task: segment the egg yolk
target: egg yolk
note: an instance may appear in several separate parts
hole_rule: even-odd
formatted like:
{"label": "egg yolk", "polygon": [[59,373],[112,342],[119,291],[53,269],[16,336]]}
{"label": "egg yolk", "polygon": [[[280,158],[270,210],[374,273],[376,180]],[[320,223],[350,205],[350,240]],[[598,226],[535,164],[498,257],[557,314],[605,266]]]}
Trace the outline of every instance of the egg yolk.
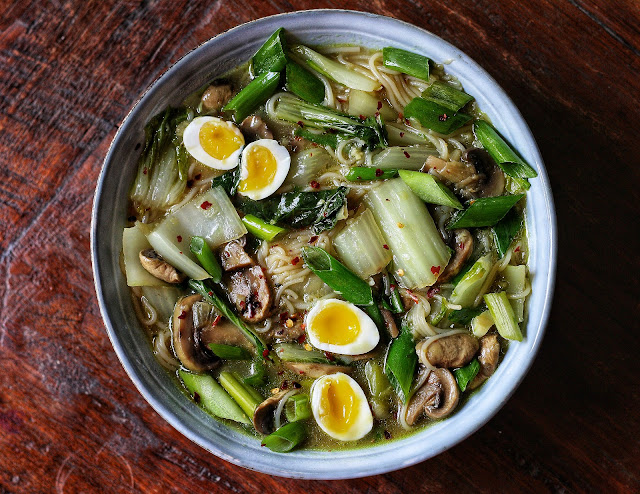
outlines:
{"label": "egg yolk", "polygon": [[200,144],[205,152],[214,158],[220,160],[226,159],[243,145],[243,139],[235,132],[226,126],[211,122],[205,122],[202,126],[199,132],[199,138]]}
{"label": "egg yolk", "polygon": [[247,152],[245,159],[246,165],[247,177],[240,182],[239,187],[239,192],[247,192],[261,189],[273,181],[277,171],[277,162],[270,150],[261,146],[255,146]]}
{"label": "egg yolk", "polygon": [[339,304],[329,304],[315,316],[312,322],[313,331],[321,342],[329,344],[340,345],[344,345],[353,342],[359,334],[361,329],[357,315],[343,305]]}
{"label": "egg yolk", "polygon": [[348,431],[357,419],[358,411],[358,407],[357,398],[354,394],[349,382],[344,379],[332,379],[326,381],[323,385],[320,402],[319,412],[319,416],[325,426],[332,431],[338,433],[343,433]]}

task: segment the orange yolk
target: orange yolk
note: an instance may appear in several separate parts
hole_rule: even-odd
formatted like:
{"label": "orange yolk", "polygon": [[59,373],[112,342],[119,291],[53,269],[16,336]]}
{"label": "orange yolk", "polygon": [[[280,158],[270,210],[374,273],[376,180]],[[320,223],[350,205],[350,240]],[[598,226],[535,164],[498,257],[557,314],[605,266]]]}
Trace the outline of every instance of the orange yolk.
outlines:
{"label": "orange yolk", "polygon": [[323,388],[321,394],[319,413],[320,418],[327,428],[335,432],[340,433],[348,431],[357,418],[358,413],[357,398],[347,380],[338,378],[329,380],[323,383]]}
{"label": "orange yolk", "polygon": [[352,312],[349,308],[339,304],[327,304],[312,320],[313,331],[321,342],[329,344],[340,345],[344,345],[353,342],[359,334],[361,329],[357,315]]}
{"label": "orange yolk", "polygon": [[271,151],[265,147],[255,146],[250,149],[245,158],[246,162],[247,177],[240,182],[238,191],[243,192],[247,192],[262,189],[273,181],[277,171],[277,163]]}
{"label": "orange yolk", "polygon": [[199,141],[204,151],[215,159],[222,160],[227,158],[244,144],[242,138],[236,134],[233,130],[225,126],[210,122],[205,122],[202,126],[199,132]]}

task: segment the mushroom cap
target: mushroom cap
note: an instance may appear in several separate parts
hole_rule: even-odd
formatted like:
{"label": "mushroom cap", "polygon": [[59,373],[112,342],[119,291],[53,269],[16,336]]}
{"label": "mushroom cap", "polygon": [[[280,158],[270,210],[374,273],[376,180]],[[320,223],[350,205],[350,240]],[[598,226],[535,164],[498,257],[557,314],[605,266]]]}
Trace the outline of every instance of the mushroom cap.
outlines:
{"label": "mushroom cap", "polygon": [[290,390],[284,389],[270,396],[259,405],[256,408],[252,419],[256,431],[262,434],[267,435],[273,432],[274,412],[280,401]]}
{"label": "mushroom cap", "polygon": [[452,373],[448,369],[439,368],[432,371],[428,381],[435,375],[443,392],[439,403],[429,404],[425,405],[425,413],[429,418],[436,419],[440,419],[450,414],[456,407],[459,401],[460,393],[456,380]]}
{"label": "mushroom cap", "polygon": [[426,352],[426,357],[430,364],[436,367],[451,368],[457,368],[462,367],[471,361],[480,346],[477,338],[467,333],[458,333],[446,337],[440,338],[429,345]]}
{"label": "mushroom cap", "polygon": [[172,320],[172,326],[173,346],[177,356],[184,367],[194,372],[202,372],[213,369],[220,364],[220,360],[204,343],[201,337],[202,327],[196,327],[194,323],[193,310],[193,304],[202,300],[202,295],[191,295],[180,299],[176,304]]}
{"label": "mushroom cap", "polygon": [[180,283],[185,280],[186,276],[164,260],[154,249],[148,248],[139,252],[139,259],[143,268],[152,275],[157,278],[168,283]]}
{"label": "mushroom cap", "polygon": [[227,287],[230,299],[235,305],[242,319],[248,322],[255,323],[260,322],[268,316],[271,308],[273,298],[271,292],[266,276],[260,266],[253,266],[231,273],[227,280]]}
{"label": "mushroom cap", "polygon": [[490,334],[483,336],[480,340],[480,346],[478,358],[480,365],[480,369],[478,373],[469,384],[469,389],[474,389],[479,386],[494,373],[498,363],[500,351],[500,343],[496,334]]}
{"label": "mushroom cap", "polygon": [[465,229],[455,229],[455,254],[437,280],[438,283],[443,283],[448,281],[458,274],[465,263],[473,251],[473,237],[469,231]]}
{"label": "mushroom cap", "polygon": [[343,373],[347,374],[351,373],[352,369],[351,367],[338,365],[316,363],[294,362],[288,362],[282,361],[283,365],[290,370],[296,373],[306,375],[313,378],[317,378],[326,375],[336,373]]}

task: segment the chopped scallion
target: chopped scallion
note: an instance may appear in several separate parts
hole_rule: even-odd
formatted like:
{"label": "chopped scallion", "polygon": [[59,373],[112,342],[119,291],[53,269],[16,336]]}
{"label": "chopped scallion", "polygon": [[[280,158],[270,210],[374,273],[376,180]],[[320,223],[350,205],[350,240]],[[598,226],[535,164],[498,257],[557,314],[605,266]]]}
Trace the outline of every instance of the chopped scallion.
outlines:
{"label": "chopped scallion", "polygon": [[473,124],[473,130],[476,136],[493,159],[508,176],[519,178],[533,178],[537,176],[537,172],[518,155],[490,124],[485,121],[479,120]]}
{"label": "chopped scallion", "polygon": [[499,222],[509,211],[525,194],[503,196],[480,198],[473,201],[471,205],[465,210],[457,214],[447,226],[447,229],[455,229],[462,228],[492,226]]}
{"label": "chopped scallion", "polygon": [[304,393],[300,393],[289,397],[285,405],[285,415],[288,422],[294,422],[310,418],[312,414],[308,395]]}
{"label": "chopped scallion", "polygon": [[216,258],[211,249],[203,237],[193,236],[190,243],[190,250],[196,257],[204,269],[210,274],[213,281],[217,283],[221,281],[222,277],[222,270]]}
{"label": "chopped scallion", "polygon": [[271,72],[280,72],[285,66],[287,59],[285,52],[286,46],[286,42],[284,38],[283,28],[278,28],[267,40],[255,54],[252,59],[252,69],[255,76],[258,76],[264,73]]}
{"label": "chopped scallion", "polygon": [[352,167],[344,177],[349,181],[359,181],[382,180],[398,176],[398,170],[394,169],[387,169],[383,170],[379,168],[367,167]]}
{"label": "chopped scallion", "polygon": [[522,341],[523,337],[519,325],[508,298],[506,292],[502,291],[497,293],[484,294],[484,299],[498,331],[503,338],[511,340]]}
{"label": "chopped scallion", "polygon": [[474,97],[447,84],[439,81],[436,81],[422,93],[422,98],[432,101],[446,107],[455,112],[457,112],[474,99]]}
{"label": "chopped scallion", "polygon": [[239,123],[254,111],[258,106],[266,101],[275,91],[279,84],[280,76],[280,72],[266,72],[258,76],[245,87],[223,107],[223,111],[229,111],[233,112],[234,120]]}
{"label": "chopped scallion", "polygon": [[458,209],[463,209],[463,207],[450,189],[436,179],[431,174],[416,171],[404,170],[399,170],[400,177],[411,189],[414,193],[424,201],[431,204],[437,204],[452,207]]}
{"label": "chopped scallion", "polygon": [[290,451],[307,438],[307,433],[303,424],[298,421],[294,422],[291,422],[281,427],[271,434],[263,438],[262,445],[268,447],[271,451],[282,453]]}
{"label": "chopped scallion", "polygon": [[405,106],[404,116],[407,118],[414,118],[418,120],[422,126],[442,134],[450,134],[470,121],[472,117],[466,114],[454,112],[445,106],[439,104],[422,98],[414,98]]}
{"label": "chopped scallion", "polygon": [[429,81],[429,67],[430,59],[424,56],[401,49],[386,46],[383,50],[383,64],[384,66],[426,81]]}
{"label": "chopped scallion", "polygon": [[286,231],[285,229],[265,222],[259,218],[251,214],[247,214],[242,219],[242,221],[249,232],[256,237],[263,240],[271,241],[279,234]]}
{"label": "chopped scallion", "polygon": [[220,384],[229,394],[240,407],[249,417],[253,417],[256,407],[262,402],[262,398],[254,389],[238,380],[231,372],[224,371],[220,372],[219,379]]}

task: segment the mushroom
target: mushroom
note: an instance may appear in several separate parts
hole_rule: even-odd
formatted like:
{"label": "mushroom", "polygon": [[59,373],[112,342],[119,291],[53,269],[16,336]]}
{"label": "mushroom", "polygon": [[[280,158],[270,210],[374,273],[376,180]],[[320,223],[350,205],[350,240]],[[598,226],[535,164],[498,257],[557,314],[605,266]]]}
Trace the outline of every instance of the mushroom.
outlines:
{"label": "mushroom", "polygon": [[227,286],[230,300],[234,303],[241,317],[247,322],[256,323],[262,321],[268,316],[272,303],[272,297],[270,289],[263,271],[260,266],[255,266],[234,272],[228,277]]}
{"label": "mushroom", "polygon": [[231,98],[233,94],[231,86],[227,84],[222,84],[220,85],[211,85],[205,90],[201,98],[202,106],[204,110],[209,112],[214,111],[220,111]]}
{"label": "mushroom", "polygon": [[239,127],[248,137],[254,140],[261,139],[273,139],[273,134],[261,117],[254,115],[250,115],[243,120]]}
{"label": "mushroom", "polygon": [[472,165],[478,174],[482,177],[478,185],[479,187],[476,192],[477,196],[484,197],[489,197],[498,196],[503,193],[505,185],[505,178],[503,172],[491,157],[486,150],[478,148],[473,148],[466,151],[463,155],[462,159]]}
{"label": "mushroom", "polygon": [[284,389],[272,395],[266,399],[256,407],[252,420],[256,431],[262,434],[267,435],[272,433],[274,429],[273,423],[274,421],[274,412],[280,401],[290,390]]}
{"label": "mushroom", "polygon": [[181,283],[186,277],[183,273],[179,272],[175,267],[165,261],[155,250],[149,248],[140,251],[139,256],[140,263],[145,270],[155,277],[168,283]]}
{"label": "mushroom", "polygon": [[241,330],[227,319],[223,319],[217,325],[210,324],[201,331],[201,340],[206,347],[212,343],[243,347],[251,351],[255,348],[254,347]]}
{"label": "mushroom", "polygon": [[469,389],[474,389],[479,386],[494,373],[498,363],[500,350],[500,344],[496,334],[490,334],[480,338],[480,348],[478,358],[480,365],[480,369],[478,373],[469,384]]}
{"label": "mushroom", "polygon": [[478,350],[479,343],[476,337],[466,333],[459,333],[437,339],[426,348],[426,357],[429,363],[435,367],[450,368],[457,368],[462,367],[471,361]]}
{"label": "mushroom", "polygon": [[451,413],[457,405],[460,393],[455,379],[453,375],[448,369],[438,368],[431,371],[426,381],[423,385],[413,396],[410,401],[407,409],[406,418],[407,424],[413,425],[423,413],[433,419],[438,419],[443,418]]}
{"label": "mushroom", "polygon": [[448,281],[458,274],[458,273],[473,251],[473,237],[469,231],[465,229],[455,229],[455,254],[442,273],[438,278],[438,283],[444,283]]}
{"label": "mushroom", "polygon": [[263,337],[267,343],[276,342],[292,342],[296,341],[305,334],[303,319],[300,318],[295,320],[291,319],[291,325],[289,325],[288,320],[283,324],[272,324],[272,327]]}
{"label": "mushroom", "polygon": [[392,314],[388,309],[380,309],[380,311],[383,317],[385,325],[387,328],[392,338],[396,338],[399,334],[399,332],[396,324]]}
{"label": "mushroom", "polygon": [[283,361],[284,366],[295,373],[305,375],[312,378],[317,378],[326,375],[340,372],[348,374],[352,371],[352,367],[338,365],[314,363],[292,362],[287,362]]}
{"label": "mushroom", "polygon": [[194,303],[202,301],[202,295],[191,295],[180,299],[176,304],[173,315],[172,326],[173,346],[177,356],[183,366],[192,371],[197,372],[203,372],[215,368],[220,364],[220,360],[206,345],[202,340],[201,335],[203,328],[202,324],[194,325],[193,308]]}
{"label": "mushroom", "polygon": [[223,245],[220,250],[220,256],[222,267],[225,271],[233,271],[254,265],[254,262],[244,249],[246,242],[246,237],[242,237],[239,239],[233,240]]}

